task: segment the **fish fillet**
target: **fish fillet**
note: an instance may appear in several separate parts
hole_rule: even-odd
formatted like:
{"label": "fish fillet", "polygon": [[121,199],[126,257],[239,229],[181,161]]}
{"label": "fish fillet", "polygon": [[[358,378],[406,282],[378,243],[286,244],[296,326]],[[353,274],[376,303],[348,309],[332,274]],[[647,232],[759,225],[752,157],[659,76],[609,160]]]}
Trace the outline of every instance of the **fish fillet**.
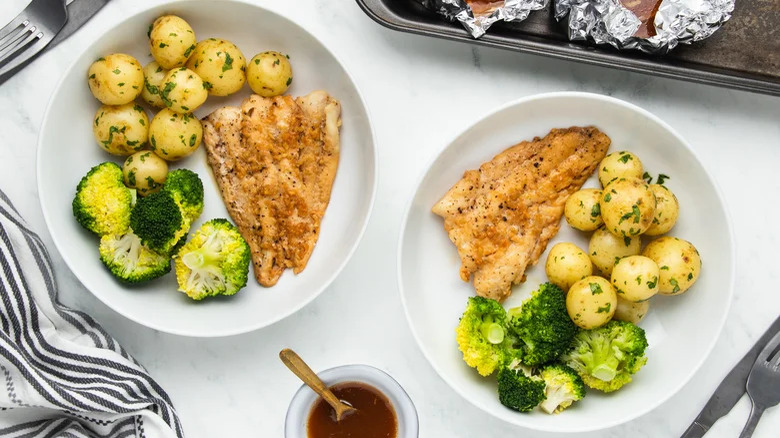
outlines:
{"label": "fish fillet", "polygon": [[558,231],[566,199],[580,188],[605,156],[611,141],[604,133],[593,127],[573,127],[566,129],[554,129],[545,137],[522,142],[502,152],[476,170],[467,170],[463,176],[431,210],[444,219],[444,227],[458,251],[461,260],[460,277],[468,282],[473,275],[476,293],[481,296],[502,301],[510,295],[512,285],[523,281],[526,269],[536,263],[549,241]]}
{"label": "fish fillet", "polygon": [[267,287],[274,286],[287,267],[297,274],[305,268],[318,239],[321,221],[330,199],[331,190],[338,166],[339,152],[340,103],[324,91],[315,91],[303,97],[278,96],[269,98],[253,95],[246,99],[240,107],[222,107],[203,119],[204,137],[208,160],[230,215],[251,249],[255,277],[260,284]]}

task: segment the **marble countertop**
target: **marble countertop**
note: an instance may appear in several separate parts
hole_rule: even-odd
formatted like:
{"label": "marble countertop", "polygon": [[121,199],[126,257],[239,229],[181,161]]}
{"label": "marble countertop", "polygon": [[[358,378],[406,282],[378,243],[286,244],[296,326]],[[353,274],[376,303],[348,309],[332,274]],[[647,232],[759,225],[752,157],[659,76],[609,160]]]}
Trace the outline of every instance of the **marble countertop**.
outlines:
{"label": "marble countertop", "polygon": [[[709,359],[689,383],[667,403],[633,422],[598,433],[579,435],[586,437],[678,437],[694,418],[720,380],[780,312],[778,255],[775,248],[780,242],[777,166],[780,162],[780,98],[746,93],[428,38],[387,30],[369,19],[353,1],[306,0],[288,1],[255,0],[260,4],[296,20],[335,51],[355,77],[371,112],[377,138],[380,174],[376,206],[364,238],[352,260],[328,290],[301,311],[274,325],[252,333],[223,339],[193,339],[164,334],[133,323],[99,302],[77,281],[56,252],[41,217],[35,179],[35,155],[37,135],[47,103],[60,75],[78,51],[120,18],[152,0],[112,0],[88,26],[0,87],[0,185],[52,250],[63,302],[90,313],[124,344],[172,396],[189,437],[244,436],[282,437],[284,412],[299,383],[276,357],[283,347],[296,348],[316,370],[349,363],[366,363],[386,370],[404,386],[417,405],[421,421],[421,437],[552,436],[517,428],[484,414],[454,392],[436,374],[416,346],[403,315],[396,282],[396,250],[403,208],[424,165],[456,133],[492,108],[514,99],[542,92],[571,90],[595,92],[627,100],[657,114],[688,140],[721,185],[735,227],[737,246],[737,288],[727,323]],[[715,425],[708,437],[737,436],[747,418],[750,403],[745,396],[730,413]],[[768,410],[756,431],[757,438],[775,436],[780,427],[780,409]],[[0,1],[0,22],[6,22],[25,6],[26,0]],[[343,318],[342,309],[361,309]]]}

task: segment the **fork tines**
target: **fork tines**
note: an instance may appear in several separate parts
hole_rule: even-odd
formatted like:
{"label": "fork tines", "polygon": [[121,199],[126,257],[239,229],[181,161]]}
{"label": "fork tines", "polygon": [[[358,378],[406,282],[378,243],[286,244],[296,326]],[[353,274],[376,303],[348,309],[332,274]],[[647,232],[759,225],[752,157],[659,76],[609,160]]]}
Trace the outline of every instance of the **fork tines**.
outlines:
{"label": "fork tines", "polygon": [[[4,63],[15,53],[27,47],[27,46],[43,37],[43,33],[39,31],[36,26],[31,24],[30,20],[24,20],[12,28],[0,38],[0,64]],[[4,31],[13,24],[13,22],[1,30]]]}

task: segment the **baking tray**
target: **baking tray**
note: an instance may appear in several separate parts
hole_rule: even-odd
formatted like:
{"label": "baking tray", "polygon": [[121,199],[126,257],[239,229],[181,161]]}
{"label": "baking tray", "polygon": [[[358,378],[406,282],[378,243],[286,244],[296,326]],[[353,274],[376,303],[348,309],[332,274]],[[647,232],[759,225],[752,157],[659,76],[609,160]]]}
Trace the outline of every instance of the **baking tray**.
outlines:
{"label": "baking tray", "polygon": [[541,55],[631,71],[754,92],[780,96],[780,26],[780,0],[738,0],[732,18],[710,38],[688,45],[680,45],[667,55],[649,55],[634,51],[619,51],[609,46],[598,46],[584,42],[570,42],[567,38],[564,25],[553,18],[552,7],[531,13],[528,19],[519,23],[500,22],[493,25],[485,35],[478,39],[473,39],[460,24],[447,21],[444,17],[424,8],[418,0],[356,0],[364,12],[380,24],[394,30]]}

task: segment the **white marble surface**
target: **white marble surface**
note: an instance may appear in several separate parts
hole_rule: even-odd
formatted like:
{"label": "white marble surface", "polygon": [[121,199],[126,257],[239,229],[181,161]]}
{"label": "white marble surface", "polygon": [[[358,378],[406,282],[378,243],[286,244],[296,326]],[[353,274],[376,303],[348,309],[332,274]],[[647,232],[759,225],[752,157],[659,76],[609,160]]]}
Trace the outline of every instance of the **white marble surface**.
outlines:
{"label": "white marble surface", "polygon": [[[692,381],[667,403],[631,423],[589,436],[673,437],[682,433],[722,378],[780,311],[778,261],[774,246],[780,244],[778,227],[780,182],[776,172],[780,159],[780,98],[740,92],[425,38],[387,30],[367,18],[353,1],[305,0],[256,2],[295,19],[335,51],[355,77],[372,113],[379,147],[380,178],[376,206],[363,242],[344,272],[322,296],[296,314],[268,328],[233,338],[199,340],[168,335],[134,324],[103,305],[78,283],[54,250],[53,254],[63,302],[91,313],[137,357],[172,395],[189,437],[245,436],[282,437],[285,409],[299,383],[276,358],[281,347],[296,348],[317,370],[348,363],[366,363],[385,369],[402,383],[418,406],[422,437],[550,436],[514,427],[483,414],[447,387],[423,358],[405,322],[397,290],[395,255],[403,208],[425,163],[461,128],[496,106],[519,97],[547,91],[578,90],[610,95],[630,101],[658,115],[686,137],[721,184],[734,225],[738,244],[736,293],[728,322],[710,358]],[[62,72],[81,48],[130,11],[155,0],[113,0],[87,27],[0,87],[0,185],[53,250],[40,213],[35,180],[36,137],[48,100]],[[708,436],[736,437],[747,417],[750,402],[744,397],[730,414],[717,423]],[[780,429],[780,409],[769,410],[755,432],[757,437],[774,437]],[[0,22],[6,22],[25,6],[26,0],[0,1]]]}

